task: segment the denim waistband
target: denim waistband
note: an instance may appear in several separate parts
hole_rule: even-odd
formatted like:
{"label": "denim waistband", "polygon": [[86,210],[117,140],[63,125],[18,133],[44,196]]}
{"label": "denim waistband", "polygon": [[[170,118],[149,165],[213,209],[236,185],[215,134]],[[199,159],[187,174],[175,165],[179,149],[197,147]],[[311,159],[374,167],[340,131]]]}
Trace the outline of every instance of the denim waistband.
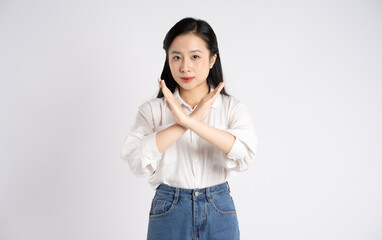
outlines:
{"label": "denim waistband", "polygon": [[174,187],[164,184],[160,184],[156,190],[156,192],[163,194],[172,195],[174,195],[176,198],[181,197],[191,198],[204,197],[212,197],[216,195],[227,193],[230,193],[230,188],[228,182],[224,182],[224,183],[209,187],[205,188],[198,188],[192,189],[178,188]]}

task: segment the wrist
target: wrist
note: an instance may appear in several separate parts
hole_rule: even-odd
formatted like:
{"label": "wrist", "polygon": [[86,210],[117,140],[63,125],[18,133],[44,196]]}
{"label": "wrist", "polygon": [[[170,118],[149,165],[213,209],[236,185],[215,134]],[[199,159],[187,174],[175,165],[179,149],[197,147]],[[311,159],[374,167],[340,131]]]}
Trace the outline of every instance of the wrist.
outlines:
{"label": "wrist", "polygon": [[184,131],[184,132],[188,130],[189,129],[185,126],[179,123],[176,123],[177,126]]}
{"label": "wrist", "polygon": [[191,116],[191,113],[190,115],[186,115],[188,116],[186,117],[184,122],[181,124],[184,128],[189,129],[190,129],[190,128],[192,125],[193,121],[197,120],[195,118],[195,116]]}
{"label": "wrist", "polygon": [[189,116],[191,118],[195,120],[197,120],[201,121],[202,120],[199,115],[198,116],[195,112],[197,111],[193,111]]}

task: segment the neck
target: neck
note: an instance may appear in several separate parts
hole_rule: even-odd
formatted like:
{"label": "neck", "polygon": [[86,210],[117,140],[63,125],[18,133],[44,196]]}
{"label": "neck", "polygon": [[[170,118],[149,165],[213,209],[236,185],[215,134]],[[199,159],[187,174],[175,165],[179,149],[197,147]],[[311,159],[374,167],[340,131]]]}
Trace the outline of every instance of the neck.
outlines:
{"label": "neck", "polygon": [[190,90],[182,89],[184,88],[179,88],[179,94],[182,99],[190,106],[192,107],[192,109],[197,105],[204,96],[208,94],[210,90],[206,82],[205,84],[202,84]]}

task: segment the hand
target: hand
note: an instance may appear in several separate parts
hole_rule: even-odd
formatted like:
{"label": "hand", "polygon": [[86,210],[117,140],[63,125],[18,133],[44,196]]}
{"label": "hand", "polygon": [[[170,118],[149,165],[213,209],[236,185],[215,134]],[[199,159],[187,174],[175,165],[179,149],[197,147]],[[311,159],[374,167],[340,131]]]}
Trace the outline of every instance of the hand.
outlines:
{"label": "hand", "polygon": [[189,116],[198,120],[203,121],[208,115],[211,107],[215,101],[218,95],[225,85],[225,82],[220,82],[218,86],[212,91],[201,99],[197,106],[194,110]]}
{"label": "hand", "polygon": [[172,114],[174,121],[179,124],[183,126],[188,122],[189,117],[185,112],[175,97],[172,93],[167,87],[164,80],[159,79],[158,77],[158,82],[160,85],[162,89],[163,95],[164,95],[167,107],[169,108]]}

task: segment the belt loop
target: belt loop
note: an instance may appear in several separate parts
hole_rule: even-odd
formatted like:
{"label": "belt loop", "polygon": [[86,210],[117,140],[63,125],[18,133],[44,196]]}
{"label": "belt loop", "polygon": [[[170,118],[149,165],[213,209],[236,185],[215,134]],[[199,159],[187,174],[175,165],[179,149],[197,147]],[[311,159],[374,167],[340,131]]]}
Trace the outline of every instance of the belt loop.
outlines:
{"label": "belt loop", "polygon": [[174,200],[174,204],[178,204],[177,203],[179,196],[179,188],[176,188],[175,191]]}
{"label": "belt loop", "polygon": [[228,187],[228,192],[230,192],[230,187],[228,181],[226,181],[227,189]]}
{"label": "belt loop", "polygon": [[210,188],[212,187],[207,187],[206,190],[206,197],[208,202],[211,202],[211,197]]}

